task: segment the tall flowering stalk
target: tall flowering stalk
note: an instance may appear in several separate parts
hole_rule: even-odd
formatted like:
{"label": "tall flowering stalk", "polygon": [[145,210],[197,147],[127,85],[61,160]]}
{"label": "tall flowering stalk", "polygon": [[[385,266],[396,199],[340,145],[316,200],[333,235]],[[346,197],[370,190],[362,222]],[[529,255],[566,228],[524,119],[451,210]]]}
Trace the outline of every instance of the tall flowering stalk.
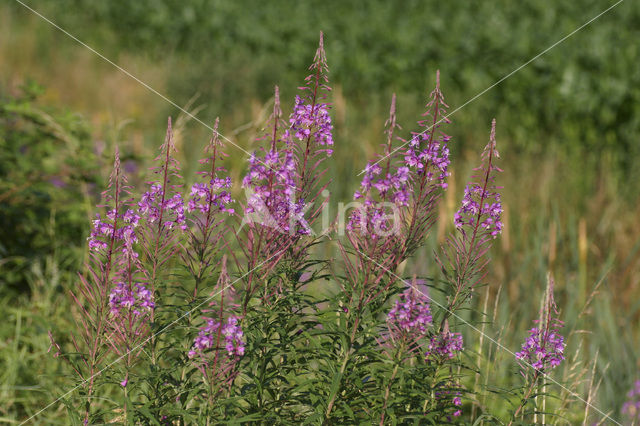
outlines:
{"label": "tall flowering stalk", "polygon": [[[240,323],[240,318],[231,311],[238,306],[229,303],[234,292],[231,286],[226,267],[226,256],[222,261],[222,268],[216,285],[213,289],[211,297],[220,298],[210,303],[211,308],[203,311],[208,315],[201,318],[205,323],[200,327],[198,334],[188,355],[202,375],[208,389],[207,398],[207,412],[212,409],[216,397],[223,392],[228,391],[238,374],[237,363],[244,354],[245,347],[244,336]],[[212,417],[207,414],[207,425]]]}
{"label": "tall flowering stalk", "polygon": [[446,179],[449,175],[450,155],[449,144],[452,138],[441,130],[443,126],[451,123],[446,114],[449,107],[446,103],[440,87],[440,75],[438,70],[436,76],[436,86],[430,95],[430,99],[426,107],[426,111],[423,115],[424,119],[417,123],[424,131],[414,133],[404,154],[405,165],[409,168],[411,177],[409,191],[412,196],[409,202],[409,209],[403,212],[402,243],[400,249],[400,258],[404,260],[415,252],[423,243],[425,239],[429,234],[435,220],[435,211],[436,204],[443,191],[447,189]]}
{"label": "tall flowering stalk", "polygon": [[[250,409],[266,413],[276,403],[280,412],[288,412],[293,383],[284,379],[284,371],[301,376],[309,373],[302,366],[307,364],[291,361],[296,359],[304,333],[310,326],[308,315],[317,309],[308,295],[298,290],[318,274],[320,261],[315,261],[309,257],[310,248],[319,241],[312,229],[328,200],[326,174],[323,163],[332,153],[333,140],[330,107],[326,100],[329,91],[324,41],[321,33],[318,48],[301,94],[297,96],[288,122],[284,121],[277,86],[275,93],[273,110],[262,137],[263,146],[253,153],[249,161],[249,171],[242,183],[248,194],[239,242],[247,260],[242,302],[243,325],[253,330],[254,348],[248,356],[250,368],[250,387],[256,391]],[[274,346],[287,356],[272,358]]]}
{"label": "tall flowering stalk", "polygon": [[[302,236],[310,233],[310,229],[304,220],[304,200],[296,200],[296,163],[292,147],[293,143],[282,118],[278,88],[276,85],[273,110],[268,122],[268,130],[261,140],[268,139],[268,146],[252,154],[249,160],[249,170],[243,181],[243,186],[247,192],[247,203],[245,207],[242,227],[246,228],[244,234],[239,234],[241,246],[247,260],[247,269],[248,273],[243,306],[245,312],[250,299],[258,289],[258,281],[263,280],[287,254]],[[265,301],[273,290],[264,288]]]}
{"label": "tall flowering stalk", "polygon": [[[408,167],[401,162],[399,151],[394,149],[394,142],[397,138],[394,133],[398,128],[396,110],[396,94],[393,94],[388,118],[385,124],[386,143],[384,145],[384,154],[369,162],[366,166],[360,189],[354,193],[354,198],[359,204],[351,214],[346,228],[347,246],[339,245],[345,265],[347,292],[350,306],[355,304],[356,318],[353,334],[356,330],[359,313],[371,300],[375,299],[391,285],[390,278],[386,284],[380,285],[385,277],[391,277],[401,261],[401,249],[400,211],[408,206],[410,179]],[[349,253],[355,255],[350,258]]]}
{"label": "tall flowering stalk", "polygon": [[[299,88],[302,93],[296,96],[293,110],[289,118],[289,127],[284,133],[284,140],[291,140],[291,151],[295,160],[296,170],[295,199],[305,207],[303,220],[309,227],[314,225],[323,209],[328,202],[328,194],[326,190],[330,182],[325,177],[327,170],[323,164],[326,159],[332,155],[334,142],[333,135],[333,126],[330,114],[331,104],[326,101],[331,90],[328,77],[329,69],[324,48],[324,35],[320,31],[319,44],[312,63],[309,68],[310,73],[305,79],[305,84]],[[294,256],[299,263],[306,256],[308,248],[312,242],[307,239],[307,243],[298,248]]]}
{"label": "tall flowering stalk", "polygon": [[[174,257],[180,260],[180,265],[187,276],[180,287],[175,288],[178,297],[177,304],[180,308],[178,317],[169,324],[179,323],[182,329],[192,329],[195,316],[191,314],[201,305],[205,303],[203,291],[216,287],[223,278],[228,281],[223,252],[228,249],[230,228],[226,220],[235,213],[231,191],[232,182],[221,163],[227,155],[222,151],[219,129],[219,119],[216,119],[209,142],[204,148],[204,158],[200,159],[201,170],[196,173],[197,178],[184,197],[186,222],[184,232],[178,229],[180,237],[179,241],[181,249]],[[174,365],[162,366],[154,385],[157,394],[162,397],[150,402],[157,408],[156,417],[161,417],[163,403],[156,400],[174,401],[186,408],[191,402],[186,391],[171,392],[167,390],[167,376],[181,383],[188,383],[192,364],[186,361],[179,369]],[[191,349],[193,343],[188,336],[180,336],[180,339],[168,340],[166,344],[185,354]],[[175,313],[175,309],[167,309],[168,314]]]}
{"label": "tall flowering stalk", "polygon": [[225,224],[226,217],[234,214],[233,201],[230,190],[232,183],[230,177],[226,175],[226,169],[219,164],[226,156],[222,150],[219,131],[219,119],[217,118],[214,124],[212,137],[205,149],[205,157],[199,161],[204,170],[197,172],[200,181],[193,184],[190,189],[186,211],[190,212],[187,247],[182,254],[183,262],[187,270],[194,280],[194,287],[192,298],[196,297],[200,288],[207,279],[212,276],[220,261],[220,251],[228,245],[227,233],[230,229]]}
{"label": "tall flowering stalk", "polygon": [[[368,162],[360,189],[354,193],[354,199],[363,201],[352,213],[346,227],[347,245],[340,242],[338,244],[344,264],[344,280],[337,279],[342,288],[342,294],[347,298],[342,309],[349,321],[345,324],[347,329],[341,331],[347,333],[347,340],[343,342],[339,371],[340,377],[344,375],[355,350],[354,345],[366,306],[387,288],[380,284],[390,268],[384,266],[390,261],[389,267],[394,261],[393,253],[397,243],[393,232],[389,232],[394,223],[386,209],[397,205],[387,200],[394,198],[391,189],[384,180],[395,179],[396,158],[392,149],[394,138],[394,130],[398,127],[396,121],[395,94],[392,99],[389,118],[386,123],[386,132],[387,137],[385,148],[386,159],[379,159],[387,161],[388,169],[384,176],[379,177],[383,169],[375,162]],[[336,386],[328,396],[325,418],[330,418],[340,388]],[[384,262],[381,268],[377,262]],[[391,258],[388,262],[387,257]]]}
{"label": "tall flowering stalk", "polygon": [[[436,255],[436,260],[442,270],[448,293],[447,303],[443,310],[439,326],[434,332],[427,347],[425,358],[427,362],[438,366],[443,365],[458,357],[464,346],[462,334],[450,331],[448,318],[471,297],[475,288],[485,277],[489,260],[487,254],[493,240],[502,229],[500,195],[494,182],[496,173],[501,171],[494,163],[500,157],[496,147],[495,130],[496,121],[493,120],[488,144],[481,155],[481,166],[473,170],[475,174],[467,185],[461,207],[455,214],[454,219],[456,234],[449,236],[442,249],[443,255]],[[439,157],[430,156],[440,174],[432,174],[430,179],[438,185],[445,185],[444,180],[447,174],[448,158],[448,150]],[[456,393],[454,399],[448,400],[449,393],[441,393],[436,405],[453,403],[453,407],[459,407],[461,403],[460,396]],[[457,384],[453,372],[449,371],[448,383]],[[457,409],[452,413],[456,416],[462,413]]]}
{"label": "tall flowering stalk", "polygon": [[318,171],[320,165],[333,151],[332,121],[329,114],[330,106],[326,101],[327,96],[331,89],[329,85],[328,74],[329,70],[324,49],[324,37],[321,31],[318,49],[315,54],[313,62],[309,69],[311,73],[305,80],[305,85],[299,88],[303,91],[303,96],[296,96],[294,110],[289,119],[290,128],[287,132],[295,142],[294,151],[297,157],[299,180],[298,184],[299,198],[304,199],[309,203],[313,201],[314,195],[320,193],[322,189],[318,190],[318,185],[322,186],[320,179],[326,171]]}
{"label": "tall flowering stalk", "polygon": [[516,358],[519,362],[521,367],[521,373],[526,383],[522,401],[514,412],[513,419],[517,418],[540,384],[541,379],[550,371],[560,365],[565,358],[564,353],[565,346],[564,337],[559,333],[564,324],[558,317],[558,312],[554,298],[554,279],[549,275],[548,282],[540,312],[539,319],[534,321],[537,325],[529,330],[529,335],[523,344],[520,352],[516,353]]}
{"label": "tall flowering stalk", "polygon": [[[319,45],[310,69],[311,73],[305,80],[301,96],[296,96],[294,108],[288,124],[283,120],[278,87],[275,91],[273,111],[268,121],[265,133],[260,139],[266,141],[266,146],[252,154],[249,160],[249,171],[242,183],[248,194],[242,225],[248,227],[239,244],[245,249],[248,274],[243,310],[257,290],[256,277],[259,271],[264,282],[277,264],[288,264],[289,269],[298,271],[305,267],[309,248],[314,242],[312,227],[327,201],[321,198],[329,183],[322,180],[327,171],[320,166],[332,152],[333,140],[331,118],[329,114],[330,106],[325,100],[330,89],[328,85],[328,72],[322,32]],[[268,300],[271,295],[282,290],[280,285],[275,288],[263,288],[263,299]]]}
{"label": "tall flowering stalk", "polygon": [[451,292],[441,325],[442,330],[448,317],[471,297],[475,288],[486,276],[486,268],[489,262],[487,254],[494,240],[501,232],[503,225],[501,220],[502,206],[500,198],[499,187],[495,185],[495,173],[503,171],[494,164],[499,157],[496,145],[496,120],[493,119],[489,141],[481,156],[482,163],[480,167],[473,169],[476,173],[466,187],[460,209],[454,214],[454,221],[457,231],[457,235],[452,235],[448,237],[443,248],[444,256],[436,256]]}
{"label": "tall flowering stalk", "polygon": [[[89,424],[92,408],[93,398],[96,388],[96,380],[102,364],[112,348],[109,342],[111,331],[111,294],[118,276],[117,270],[120,258],[134,253],[133,246],[137,239],[135,229],[137,225],[137,215],[130,209],[129,188],[126,177],[122,173],[118,149],[116,148],[114,164],[109,180],[107,189],[102,193],[102,207],[106,209],[104,217],[97,213],[88,242],[89,250],[89,259],[85,266],[85,272],[79,275],[80,287],[70,293],[80,314],[76,319],[78,333],[70,336],[78,359],[71,354],[63,355],[77,374],[86,390],[83,419],[85,424]],[[50,333],[53,346],[58,346]]]}
{"label": "tall flowering stalk", "polygon": [[380,425],[384,425],[391,389],[403,364],[420,352],[423,345],[422,341],[426,338],[433,320],[429,304],[429,300],[425,292],[419,289],[417,279],[414,277],[410,287],[406,289],[394,303],[386,317],[386,325],[387,329],[380,342],[387,357],[391,358],[393,365],[393,369],[384,389],[382,412],[380,416]]}
{"label": "tall flowering stalk", "polygon": [[[308,234],[310,230],[305,224],[301,215],[304,208],[304,200],[296,200],[296,161],[292,150],[293,142],[287,132],[286,124],[283,120],[278,87],[275,86],[274,105],[265,130],[265,134],[257,140],[267,140],[268,146],[253,153],[249,159],[249,170],[243,181],[243,186],[248,190],[247,205],[245,209],[248,225],[261,225],[265,230],[270,230],[274,235],[279,234],[296,238],[300,235]],[[263,251],[262,256],[266,257],[277,249],[269,250],[268,241],[263,241]]]}
{"label": "tall flowering stalk", "polygon": [[[440,88],[439,71],[436,76],[436,86],[432,92],[422,120],[418,122],[421,132],[414,132],[406,150],[394,147],[394,143],[398,138],[393,134],[397,128],[395,94],[392,98],[389,117],[386,123],[384,155],[367,164],[360,189],[354,195],[354,199],[362,203],[351,215],[347,229],[347,238],[358,260],[356,265],[349,261],[346,255],[347,250],[343,250],[343,257],[346,261],[349,282],[362,282],[361,294],[368,300],[377,297],[395,282],[394,273],[400,264],[414,253],[423,243],[429,234],[435,218],[435,209],[438,198],[447,187],[446,180],[450,163],[448,144],[451,138],[442,131],[441,126],[450,122],[446,117],[446,104]],[[386,275],[386,285],[378,285]],[[373,291],[365,291],[373,287]]]}
{"label": "tall flowering stalk", "polygon": [[407,206],[409,198],[409,168],[399,161],[400,154],[394,150],[393,143],[395,139],[394,131],[400,127],[397,123],[396,108],[396,97],[393,93],[388,120],[385,124],[386,143],[384,145],[384,154],[369,162],[365,169],[360,189],[354,193],[354,199],[361,204],[352,212],[347,225],[347,237],[355,252],[361,254],[359,270],[364,270],[369,265],[375,268],[367,258],[374,259],[378,262],[384,262],[383,266],[394,269],[398,259],[400,215],[399,210]]}
{"label": "tall flowering stalk", "polygon": [[[139,219],[140,259],[135,258],[138,265],[145,265],[149,290],[154,301],[162,297],[167,287],[161,284],[166,282],[166,268],[171,260],[180,250],[180,242],[183,231],[187,229],[185,214],[184,202],[179,191],[181,184],[180,165],[173,155],[177,152],[174,141],[171,118],[168,118],[167,129],[164,143],[160,146],[160,153],[154,160],[156,165],[150,169],[155,178],[148,182],[148,190],[143,193],[137,204],[137,215]],[[154,333],[151,337],[150,347],[151,363],[155,366],[157,359],[156,349],[157,343]],[[156,302],[150,308],[149,320],[151,324],[156,324]],[[164,288],[159,289],[158,284]],[[127,290],[131,293],[133,289]]]}
{"label": "tall flowering stalk", "polygon": [[125,418],[128,422],[129,416],[128,388],[130,377],[130,371],[139,358],[149,340],[148,336],[151,332],[151,326],[152,314],[155,307],[154,295],[147,287],[147,274],[139,261],[137,253],[128,247],[121,255],[118,261],[118,270],[114,276],[115,285],[111,289],[109,296],[110,313],[108,317],[108,334],[107,339],[112,350],[124,363],[124,372],[123,379],[120,383],[125,396]]}
{"label": "tall flowering stalk", "polygon": [[[447,106],[440,90],[439,72],[436,77],[436,88],[431,92],[424,119],[417,123],[424,131],[414,133],[405,152],[393,146],[396,139],[395,132],[397,128],[395,94],[392,98],[389,117],[385,125],[386,142],[384,146],[384,155],[367,164],[360,190],[354,194],[354,199],[362,204],[352,213],[347,226],[347,246],[339,244],[345,267],[345,280],[340,280],[348,300],[350,323],[349,338],[340,369],[341,374],[345,371],[354,351],[354,345],[363,316],[368,311],[374,311],[383,305],[392,293],[390,289],[397,280],[396,272],[400,264],[414,253],[424,242],[434,222],[436,202],[445,188],[449,162],[448,135],[441,132],[441,125],[450,121],[445,117]],[[325,415],[329,417],[334,405],[337,392],[331,392]]]}

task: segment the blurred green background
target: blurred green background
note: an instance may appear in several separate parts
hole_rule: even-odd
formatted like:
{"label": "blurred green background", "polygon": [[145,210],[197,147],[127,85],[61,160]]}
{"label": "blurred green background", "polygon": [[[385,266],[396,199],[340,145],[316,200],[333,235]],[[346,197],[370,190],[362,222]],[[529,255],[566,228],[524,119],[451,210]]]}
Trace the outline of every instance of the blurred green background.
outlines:
{"label": "blurred green background", "polygon": [[[137,1],[41,0],[27,4],[208,124],[220,115],[223,134],[248,151],[256,146],[254,139],[270,109],[274,84],[280,85],[285,112],[291,105],[323,30],[330,71],[336,148],[330,163],[333,201],[349,201],[358,181],[357,174],[383,141],[382,130],[392,92],[398,93],[399,118],[405,138],[415,128],[439,68],[442,88],[451,112],[613,4],[605,1],[548,2],[544,0],[474,2],[452,1],[357,2],[321,1],[292,2],[177,0],[141,0]],[[515,352],[534,317],[549,271],[556,277],[558,298],[568,328],[571,362],[556,378],[618,419],[625,392],[638,375],[640,300],[640,66],[640,3],[627,0],[452,115],[453,182],[441,209],[441,220],[425,252],[426,260],[451,227],[451,217],[466,181],[488,137],[490,119],[497,117],[507,229],[495,246],[489,284],[476,300],[493,321],[484,330]],[[164,135],[167,115],[177,119],[177,139],[187,180],[192,174],[210,131],[19,4],[8,0],[0,3],[0,299],[0,313],[5,320],[0,330],[0,422],[24,418],[52,400],[64,369],[47,355],[49,327],[69,327],[68,302],[64,293],[74,288],[76,271],[81,268],[90,219],[108,173],[114,146],[119,145],[132,183],[139,184]],[[470,334],[466,339],[486,355],[486,371],[499,371],[499,386],[518,382],[511,356]],[[230,175],[238,183],[244,171],[245,153],[228,145]],[[571,422],[584,416],[584,405],[557,389]],[[407,266],[405,272],[435,273],[436,267],[419,261]],[[54,407],[42,421],[64,423],[64,414]],[[590,422],[603,417],[590,411]]]}

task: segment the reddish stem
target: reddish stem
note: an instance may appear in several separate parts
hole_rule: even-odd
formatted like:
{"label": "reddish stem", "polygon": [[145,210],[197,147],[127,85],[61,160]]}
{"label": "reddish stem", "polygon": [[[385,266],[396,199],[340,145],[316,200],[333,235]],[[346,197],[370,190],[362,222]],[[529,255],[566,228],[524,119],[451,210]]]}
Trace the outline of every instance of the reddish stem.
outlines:
{"label": "reddish stem", "polygon": [[114,207],[115,211],[113,229],[110,238],[110,242],[102,278],[101,298],[100,302],[97,306],[97,312],[96,331],[94,335],[93,343],[90,349],[90,363],[89,380],[87,400],[85,406],[85,422],[89,421],[92,394],[95,381],[95,373],[98,361],[98,352],[100,345],[104,327],[104,311],[105,307],[104,302],[108,300],[107,295],[109,283],[109,277],[112,264],[112,258],[118,226],[119,195],[120,191],[120,180],[119,157],[117,160],[115,179],[115,188]]}

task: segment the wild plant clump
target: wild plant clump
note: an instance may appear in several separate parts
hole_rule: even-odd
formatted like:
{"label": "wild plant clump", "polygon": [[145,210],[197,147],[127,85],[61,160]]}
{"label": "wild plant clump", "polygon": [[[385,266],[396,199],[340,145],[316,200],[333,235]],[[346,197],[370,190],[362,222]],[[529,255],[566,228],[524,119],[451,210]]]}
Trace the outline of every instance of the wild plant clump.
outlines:
{"label": "wild plant clump", "polygon": [[[322,38],[314,59],[288,120],[283,114],[277,86],[272,113],[259,139],[263,145],[251,154],[243,182],[232,182],[223,166],[225,155],[217,120],[196,181],[187,187],[180,173],[171,121],[147,186],[139,197],[128,184],[116,152],[113,170],[88,242],[89,258],[72,295],[78,329],[65,336],[60,329],[51,335],[53,349],[73,368],[78,394],[64,397],[70,417],[77,423],[185,424],[238,423],[382,424],[469,423],[481,418],[491,421],[530,420],[548,373],[563,361],[564,342],[550,284],[539,321],[512,362],[520,366],[524,384],[520,389],[500,391],[512,406],[510,417],[488,412],[480,397],[487,390],[476,385],[477,362],[484,355],[473,350],[477,329],[468,312],[487,275],[490,248],[503,229],[500,189],[495,182],[499,170],[495,119],[480,163],[452,220],[452,231],[431,258],[421,251],[436,222],[441,197],[448,188],[451,137],[443,133],[450,122],[438,75],[423,116],[408,141],[399,138],[394,95],[380,155],[368,162],[347,216],[329,220],[327,162],[332,154],[334,144],[327,63]],[[440,278],[404,274],[406,260],[416,257],[441,271]],[[337,259],[318,258],[318,244],[334,245]],[[234,200],[234,185],[243,185],[245,200]]]}

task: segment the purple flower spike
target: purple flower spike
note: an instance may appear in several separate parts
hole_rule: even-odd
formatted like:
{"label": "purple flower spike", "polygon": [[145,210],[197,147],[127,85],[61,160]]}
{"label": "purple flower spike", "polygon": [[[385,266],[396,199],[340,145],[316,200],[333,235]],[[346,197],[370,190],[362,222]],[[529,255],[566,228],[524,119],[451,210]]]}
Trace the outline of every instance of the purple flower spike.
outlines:
{"label": "purple flower spike", "polygon": [[140,283],[136,284],[135,289],[129,289],[127,285],[123,282],[118,282],[109,295],[109,302],[111,314],[115,317],[121,315],[121,310],[131,311],[137,317],[141,317],[155,307],[153,300],[153,296],[144,284]]}
{"label": "purple flower spike", "polygon": [[108,211],[103,221],[100,214],[96,214],[96,218],[93,222],[93,229],[89,238],[89,249],[96,251],[106,251],[109,245],[107,242],[113,237],[114,241],[123,245],[123,252],[132,251],[132,247],[138,240],[135,229],[139,224],[140,216],[129,208],[124,214],[118,214],[115,209]]}
{"label": "purple flower spike", "polygon": [[427,349],[426,355],[426,359],[431,361],[436,360],[442,360],[453,359],[463,348],[463,339],[461,333],[452,333],[445,329],[443,332],[432,337]]}
{"label": "purple flower spike", "polygon": [[[137,241],[135,229],[138,225],[140,217],[133,211],[129,209],[123,214],[124,206],[129,205],[131,200],[124,198],[131,188],[127,183],[126,177],[122,174],[118,149],[116,148],[114,167],[109,179],[108,188],[101,194],[104,204],[98,206],[108,208],[103,218],[100,214],[96,214],[96,218],[93,222],[93,228],[88,239],[88,245],[91,250],[104,254],[117,251],[121,248],[123,252],[133,253],[132,247]],[[113,202],[113,206],[108,205]]]}
{"label": "purple flower spike", "polygon": [[454,215],[454,225],[463,232],[470,230],[473,235],[480,232],[494,238],[502,232],[503,226],[501,219],[503,210],[500,195],[498,191],[499,187],[494,185],[494,173],[503,171],[494,165],[494,161],[500,157],[496,148],[495,127],[496,123],[494,118],[492,125],[490,140],[482,155],[482,166],[474,170],[482,172],[477,176],[473,176],[478,180],[467,183],[460,209]]}
{"label": "purple flower spike", "polygon": [[197,210],[204,214],[208,214],[210,210],[215,210],[211,213],[224,213],[233,214],[234,210],[227,206],[233,202],[230,192],[227,189],[231,187],[231,180],[229,176],[225,178],[213,178],[207,183],[194,183],[191,189],[190,199],[188,203],[188,211],[191,212]]}
{"label": "purple flower spike", "polygon": [[304,96],[296,96],[294,109],[289,119],[290,128],[285,133],[285,140],[297,140],[305,150],[303,168],[307,166],[307,161],[311,148],[326,147],[318,150],[317,153],[324,152],[329,157],[333,151],[330,147],[334,144],[332,133],[333,127],[329,112],[330,104],[324,102],[327,94],[331,89],[328,84],[328,68],[324,46],[323,34],[321,32],[319,45],[312,64],[308,69],[312,72],[305,80],[305,86],[299,88],[304,92]]}
{"label": "purple flower spike", "polygon": [[138,204],[138,213],[147,219],[149,223],[155,223],[162,219],[164,227],[171,229],[177,224],[182,230],[186,230],[184,207],[184,203],[180,194],[174,194],[172,197],[162,201],[162,197],[164,193],[162,186],[159,184],[153,184],[150,189],[142,195],[141,200]]}
{"label": "purple flower spike", "polygon": [[[428,296],[418,289],[418,281],[414,278],[409,288],[404,291],[394,303],[387,315],[386,321],[388,332],[383,334],[382,338],[379,342],[381,345],[390,356],[395,356],[400,355],[401,357],[412,356],[421,350],[423,339],[428,335],[428,328],[432,323],[433,319],[430,309]],[[402,352],[396,352],[399,348]]]}
{"label": "purple flower spike", "polygon": [[[205,357],[208,350],[217,349],[215,346],[218,338],[218,331],[221,327],[220,323],[211,318],[205,318],[206,323],[201,329],[197,337],[195,338],[193,348],[188,354],[190,358],[198,357]],[[224,346],[229,357],[241,356],[244,355],[244,341],[242,340],[243,334],[242,330],[238,324],[238,317],[233,315],[228,318],[226,323],[221,328],[220,333],[224,338]]]}
{"label": "purple flower spike", "polygon": [[500,201],[499,187],[494,185],[495,173],[501,171],[494,163],[499,156],[496,146],[496,122],[494,118],[491,125],[490,139],[481,156],[482,160],[481,166],[473,170],[480,173],[472,177],[472,181],[467,185],[460,209],[454,214],[454,223],[458,231],[447,238],[442,248],[443,255],[437,254],[436,259],[442,269],[446,272],[447,280],[453,291],[453,295],[449,300],[445,313],[445,318],[473,297],[473,290],[486,278],[486,268],[489,262],[488,253],[493,241],[503,228],[501,220],[502,207]]}
{"label": "purple flower spike", "polygon": [[309,234],[309,229],[305,226],[298,226],[299,222],[304,223],[302,216],[305,204],[303,199],[295,200],[296,176],[296,165],[293,152],[288,150],[280,152],[273,149],[264,155],[264,161],[254,153],[249,160],[249,172],[243,180],[243,187],[251,189],[245,211],[250,217],[255,218],[263,225],[282,233],[290,233]]}
{"label": "purple flower spike", "polygon": [[529,330],[529,335],[523,344],[520,352],[516,353],[516,358],[521,361],[522,370],[524,375],[530,366],[537,371],[548,371],[558,366],[565,359],[564,354],[565,345],[564,338],[558,331],[563,327],[563,322],[553,316],[558,314],[553,295],[553,290],[554,284],[553,280],[550,276],[545,297],[545,303],[540,314],[540,319],[533,322],[537,324],[537,326]]}
{"label": "purple flower spike", "polygon": [[[445,382],[443,386],[438,390],[435,393],[436,404],[443,409],[450,413],[455,417],[461,416],[462,412],[461,408],[462,406],[462,391],[463,389],[459,383],[451,382]],[[447,415],[448,422],[452,421],[451,415]]]}
{"label": "purple flower spike", "polygon": [[436,131],[444,124],[449,124],[450,121],[445,114],[449,107],[445,102],[440,87],[439,70],[436,75],[436,86],[430,95],[430,100],[427,106],[427,112],[422,116],[426,117],[418,123],[424,130],[418,133],[414,132],[404,156],[405,165],[409,168],[417,171],[426,178],[426,182],[437,181],[439,186],[446,190],[446,178],[451,174],[447,171],[450,164],[450,151],[448,147],[451,136]]}
{"label": "purple flower spike", "polygon": [[375,160],[368,162],[365,168],[360,189],[354,193],[354,200],[362,200],[362,205],[351,214],[347,227],[348,231],[357,232],[364,237],[368,236],[374,240],[399,231],[397,223],[400,219],[396,213],[407,206],[410,198],[409,182],[411,177],[409,168],[398,161],[399,154],[393,149],[394,133],[395,129],[399,127],[396,123],[396,94],[392,98],[389,118],[386,123],[387,141],[384,156],[377,156]]}
{"label": "purple flower spike", "polygon": [[410,334],[415,338],[421,337],[427,332],[427,328],[432,322],[432,317],[428,303],[428,298],[419,293],[413,288],[409,288],[401,295],[387,315],[387,323],[395,334],[402,334],[406,333]]}
{"label": "purple flower spike", "polygon": [[177,151],[174,142],[171,119],[169,117],[165,141],[161,146],[159,155],[155,159],[157,166],[150,168],[157,177],[155,181],[149,182],[151,188],[143,194],[137,206],[139,215],[145,219],[148,225],[154,224],[158,232],[164,227],[169,230],[177,226],[183,231],[187,229],[184,211],[184,203],[182,197],[178,192],[179,185],[173,182],[181,180],[179,162],[173,157]]}
{"label": "purple flower spike", "polygon": [[[290,124],[290,133],[296,139],[301,142],[305,142],[309,137],[317,146],[333,146],[334,143],[332,133],[333,128],[331,118],[329,114],[330,105],[326,103],[318,103],[314,105],[307,103],[301,96],[296,96],[294,109],[289,120]],[[334,151],[328,147],[325,151],[329,157]]]}
{"label": "purple flower spike", "polygon": [[564,337],[556,332],[559,326],[554,326],[549,330],[542,330],[537,327],[529,329],[529,335],[522,346],[522,350],[515,355],[517,359],[525,361],[537,370],[545,370],[552,369],[559,365],[564,358],[563,354],[565,346]]}
{"label": "purple flower spike", "polygon": [[222,333],[225,337],[225,347],[227,351],[229,356],[240,356],[244,355],[244,341],[242,340],[243,334],[242,330],[238,324],[238,319],[236,316],[232,316],[227,319],[227,324],[224,325],[222,329]]}
{"label": "purple flower spike", "polygon": [[216,246],[222,236],[221,232],[213,233],[211,231],[224,223],[224,219],[219,216],[223,214],[233,215],[235,211],[231,206],[234,202],[230,190],[232,183],[231,177],[223,176],[227,171],[219,165],[226,155],[221,149],[220,135],[218,131],[219,123],[218,117],[214,124],[212,136],[205,150],[206,157],[199,161],[206,169],[197,173],[200,181],[193,184],[191,188],[187,205],[188,212],[196,212],[191,221],[197,231],[196,241],[198,246],[203,247],[207,245]]}

